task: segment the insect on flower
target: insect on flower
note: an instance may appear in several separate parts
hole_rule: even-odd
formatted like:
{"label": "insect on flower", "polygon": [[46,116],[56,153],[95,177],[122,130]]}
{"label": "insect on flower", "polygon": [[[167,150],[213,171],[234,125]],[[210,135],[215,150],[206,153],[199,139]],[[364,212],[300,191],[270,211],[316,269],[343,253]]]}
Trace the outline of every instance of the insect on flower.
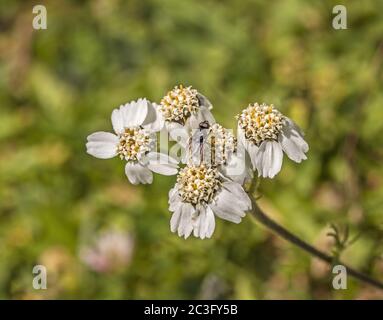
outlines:
{"label": "insect on flower", "polygon": [[[252,103],[237,116],[238,123],[237,140],[232,131],[217,123],[210,111],[212,107],[211,103],[195,89],[178,85],[162,98],[160,105],[141,99],[123,105],[112,111],[112,123],[115,134],[99,131],[88,136],[87,152],[98,158],[105,159],[117,156],[126,161],[125,172],[131,184],[151,183],[153,179],[152,172],[168,175],[178,174],[175,185],[169,192],[169,209],[172,213],[170,230],[187,239],[191,234],[202,239],[211,237],[215,229],[215,216],[238,224],[252,206],[251,199],[242,186],[253,177],[253,170],[257,170],[259,176],[272,178],[280,171],[284,151],[290,159],[299,162],[306,159],[308,145],[303,138],[303,134],[294,122],[282,114],[272,105]],[[183,153],[181,161],[184,166],[178,171],[177,161],[167,155],[156,152],[156,133],[163,128],[167,129],[170,137],[181,146]]]}
{"label": "insect on flower", "polygon": [[242,145],[238,145],[237,140],[231,130],[225,128],[217,123],[211,124],[206,120],[199,124],[198,129],[193,131],[188,141],[185,155],[183,161],[184,163],[203,164],[216,167],[221,173],[232,180],[243,184],[247,180],[251,179],[253,175],[251,169],[246,163],[246,155]]}
{"label": "insect on flower", "polygon": [[[180,170],[175,187],[169,192],[169,208],[173,213],[171,220],[171,232],[178,232],[178,235],[187,238],[191,234],[202,239],[211,237],[215,228],[215,215],[221,218],[238,224],[251,207],[251,202],[240,183],[234,181],[223,174],[225,162],[221,155],[217,158],[216,153],[224,151],[226,143],[232,142],[231,151],[235,153],[234,140],[229,138],[233,137],[228,135],[219,138],[217,134],[224,132],[224,128],[216,123],[212,125],[206,120],[200,123],[194,135],[189,138],[189,150],[186,167]],[[234,156],[230,154],[227,156]]]}

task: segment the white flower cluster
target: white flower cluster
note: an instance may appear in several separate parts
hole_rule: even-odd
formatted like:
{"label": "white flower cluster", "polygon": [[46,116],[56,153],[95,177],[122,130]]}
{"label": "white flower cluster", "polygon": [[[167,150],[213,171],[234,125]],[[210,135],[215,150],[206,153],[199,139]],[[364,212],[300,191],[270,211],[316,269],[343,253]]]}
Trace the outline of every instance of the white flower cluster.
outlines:
{"label": "white flower cluster", "polygon": [[[293,121],[283,115],[272,105],[254,103],[245,108],[237,117],[238,122],[237,137],[229,130],[216,123],[211,111],[212,106],[208,99],[193,88],[179,85],[165,95],[158,104],[142,99],[125,104],[112,111],[111,121],[115,134],[106,132],[96,132],[88,136],[87,152],[98,158],[105,159],[117,156],[126,161],[125,172],[131,184],[147,184],[153,181],[153,172],[165,175],[173,175],[178,174],[175,186],[169,191],[169,209],[172,213],[170,224],[171,231],[186,239],[192,234],[202,239],[211,237],[215,230],[215,216],[238,224],[248,211],[251,210],[251,200],[242,186],[253,177],[253,171],[257,171],[259,176],[273,178],[282,168],[283,150],[290,159],[298,163],[305,159],[308,145],[303,138],[303,134]],[[160,131],[167,132],[172,140],[176,141],[183,150],[181,159],[176,159],[166,154],[157,152],[157,135]]]}

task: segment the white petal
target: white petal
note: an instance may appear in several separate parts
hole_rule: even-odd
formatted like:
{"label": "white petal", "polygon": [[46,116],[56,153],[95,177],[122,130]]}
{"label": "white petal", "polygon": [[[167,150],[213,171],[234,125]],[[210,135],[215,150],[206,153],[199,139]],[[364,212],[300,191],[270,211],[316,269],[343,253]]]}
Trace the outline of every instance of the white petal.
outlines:
{"label": "white petal", "polygon": [[248,153],[254,170],[256,169],[256,165],[258,150],[259,152],[259,147],[251,141],[248,141],[245,136],[244,132],[240,126],[237,127],[237,131],[238,143],[239,141],[238,147],[242,147],[245,148]]}
{"label": "white petal", "polygon": [[177,173],[178,172],[178,168],[177,161],[173,158],[165,154],[156,152],[152,152],[148,154],[148,158],[149,162],[148,164],[148,168],[154,172],[165,175],[173,175]]}
{"label": "white petal", "polygon": [[136,127],[142,125],[144,121],[146,118],[148,111],[148,101],[145,99],[138,99],[137,101],[133,101],[124,105],[120,107],[120,111],[122,112],[124,123],[124,127]]}
{"label": "white petal", "polygon": [[170,222],[170,226],[171,232],[176,232],[176,231],[178,228],[180,220],[181,214],[180,206],[172,215]]}
{"label": "white petal", "polygon": [[211,208],[215,214],[216,215],[220,218],[237,224],[241,222],[241,217],[237,215],[232,212],[228,211],[226,211],[218,207],[215,206]]}
{"label": "white petal", "polygon": [[199,93],[198,93],[197,97],[199,102],[199,104],[201,108],[205,108],[209,110],[211,110],[213,107],[210,101],[203,95]]}
{"label": "white petal", "polygon": [[175,141],[183,147],[186,148],[189,137],[189,134],[186,128],[180,124],[175,122],[165,122],[165,125],[170,137],[173,141]]}
{"label": "white petal", "polygon": [[101,131],[93,133],[87,137],[88,142],[108,142],[115,143],[119,141],[118,137],[116,135],[109,132],[106,132]]}
{"label": "white petal", "polygon": [[205,210],[204,206],[200,205],[197,205],[196,208],[196,212],[197,216],[193,221],[193,235],[198,238],[200,235],[201,228],[204,223],[205,215]]}
{"label": "white petal", "polygon": [[218,195],[216,202],[210,205],[211,208],[216,215],[221,218],[235,223],[239,223],[242,217],[246,215],[245,211],[242,209],[243,205],[238,207],[238,201],[236,196],[231,192],[223,188]]}
{"label": "white petal", "polygon": [[172,188],[169,192],[169,201],[168,199],[169,206],[169,211],[174,212],[178,211],[179,208],[181,204],[182,206],[182,200],[180,196],[179,195],[177,188]]}
{"label": "white petal", "polygon": [[260,151],[258,146],[251,142],[248,142],[247,145],[247,150],[253,166],[254,171],[255,170],[257,166],[256,163],[259,151]]}
{"label": "white petal", "polygon": [[204,121],[208,121],[211,124],[217,123],[212,113],[209,108],[205,107],[201,107],[200,109],[201,115],[204,120]]}
{"label": "white petal", "polygon": [[223,186],[225,188],[233,194],[236,198],[237,199],[236,204],[243,210],[247,211],[251,209],[252,205],[251,206],[251,201],[248,195],[240,184],[235,182],[225,182],[224,181]]}
{"label": "white petal", "polygon": [[284,151],[290,159],[298,163],[299,163],[303,160],[306,160],[307,158],[305,154],[309,148],[307,142],[303,138],[299,130],[295,125],[289,123],[283,127],[282,133],[278,137]]}
{"label": "white petal", "polygon": [[273,177],[281,170],[283,158],[283,153],[282,148],[279,142],[273,141],[272,158],[272,170],[273,171],[269,172],[269,177],[272,178]]}
{"label": "white petal", "polygon": [[304,135],[303,131],[302,131],[296,123],[291,119],[287,117],[286,116],[286,121],[288,126],[292,128],[290,129],[296,130],[299,135],[303,137]]}
{"label": "white petal", "polygon": [[107,159],[116,156],[117,146],[119,140],[117,136],[111,133],[107,132],[95,132],[87,137],[88,142],[86,143],[87,153],[95,157],[102,159]]}
{"label": "white petal", "polygon": [[241,143],[244,148],[246,148],[247,143],[244,132],[240,126],[238,124],[237,129],[237,134],[238,142]]}
{"label": "white petal", "polygon": [[150,103],[148,100],[148,112],[145,120],[142,125],[146,128],[153,132],[157,132],[161,130],[164,126],[164,122],[165,122],[162,114],[159,109],[159,105],[155,103]]}
{"label": "white petal", "polygon": [[214,232],[215,228],[215,219],[214,214],[212,210],[209,206],[207,206],[206,211],[206,221],[207,225],[206,236],[208,238],[210,238]]}
{"label": "white petal", "polygon": [[254,169],[258,171],[258,176],[263,176],[263,159],[265,155],[266,151],[266,141],[262,147],[262,143],[261,146],[258,150],[258,151],[255,155],[255,161],[254,163],[252,159]]}
{"label": "white petal", "polygon": [[244,204],[240,205],[238,203],[238,198],[235,194],[228,190],[223,188],[219,193],[217,197],[216,204],[217,207],[220,208],[225,211],[229,211],[239,216],[243,217],[247,214],[246,213],[244,209]]}
{"label": "white petal", "polygon": [[153,180],[153,175],[151,171],[147,168],[138,163],[134,163],[128,162],[125,167],[125,171],[126,175],[131,183],[135,185],[142,183],[143,184],[151,184]]}
{"label": "white petal", "polygon": [[199,214],[197,218],[195,220],[193,224],[193,233],[194,237],[200,237],[200,233],[201,219],[201,214]]}
{"label": "white petal", "polygon": [[182,203],[178,211],[180,215],[180,218],[178,222],[178,234],[181,238],[182,236],[186,239],[191,233],[193,229],[193,225],[192,216],[195,211],[195,209],[191,204],[187,203]]}
{"label": "white petal", "polygon": [[281,170],[283,155],[282,148],[279,142],[268,140],[266,141],[262,142],[257,153],[256,162],[256,167],[258,171],[258,175],[260,176],[272,178]]}
{"label": "white petal", "polygon": [[[193,233],[195,237],[198,237],[202,239],[206,238],[213,227],[213,231],[214,231],[215,224],[214,215],[209,207],[199,206],[198,211],[198,215],[193,224]],[[208,215],[208,211],[209,209],[209,213]],[[210,237],[212,233],[212,232],[211,232]]]}
{"label": "white petal", "polygon": [[178,192],[177,188],[173,187],[175,188],[170,189],[169,194],[169,204],[175,200],[176,200],[177,195],[178,197]]}
{"label": "white petal", "polygon": [[290,159],[298,163],[299,163],[303,160],[307,160],[307,157],[301,148],[294,140],[294,139],[289,138],[283,133],[279,135],[279,140],[282,146],[283,150]]}
{"label": "white petal", "polygon": [[111,120],[113,128],[116,134],[119,134],[123,132],[124,130],[124,124],[123,113],[121,110],[121,106],[120,109],[114,109],[111,116]]}
{"label": "white petal", "polygon": [[226,164],[220,167],[221,171],[224,175],[228,177],[232,180],[242,185],[247,181],[253,179],[253,172],[249,165],[249,161],[248,157],[246,153],[240,155],[236,154],[232,154]]}
{"label": "white petal", "polygon": [[207,232],[208,227],[208,223],[206,214],[205,210],[202,211],[200,215],[200,221],[199,236],[201,239],[205,239]]}
{"label": "white petal", "polygon": [[174,212],[178,211],[181,205],[182,205],[182,201],[180,197],[177,197],[176,199],[169,204],[169,211]]}

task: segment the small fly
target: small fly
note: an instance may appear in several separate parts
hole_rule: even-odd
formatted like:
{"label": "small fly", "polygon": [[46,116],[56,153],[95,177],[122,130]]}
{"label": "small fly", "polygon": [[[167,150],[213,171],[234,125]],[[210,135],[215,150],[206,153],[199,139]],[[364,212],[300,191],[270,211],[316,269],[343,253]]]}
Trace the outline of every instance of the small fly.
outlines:
{"label": "small fly", "polygon": [[[190,139],[189,144],[189,153],[191,154],[191,158],[193,158],[194,154],[199,151],[200,159],[200,165],[203,161],[204,147],[205,140],[207,140],[208,130],[210,127],[210,123],[206,120],[201,122],[200,123],[198,128],[197,137],[195,137],[197,141],[195,141],[193,135]],[[193,152],[192,151],[194,145],[195,145],[198,144],[198,149]]]}

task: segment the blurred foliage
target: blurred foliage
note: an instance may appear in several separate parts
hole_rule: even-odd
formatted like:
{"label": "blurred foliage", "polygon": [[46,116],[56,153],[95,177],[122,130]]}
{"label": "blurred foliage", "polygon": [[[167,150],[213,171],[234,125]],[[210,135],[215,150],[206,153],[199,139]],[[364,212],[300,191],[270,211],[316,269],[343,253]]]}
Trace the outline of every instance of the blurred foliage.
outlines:
{"label": "blurred foliage", "polygon": [[[48,10],[48,30],[32,30],[34,1],[1,0],[0,8],[0,298],[29,299],[66,298],[154,298],[315,299],[382,298],[382,294],[349,278],[348,290],[333,291],[331,284],[331,269],[256,224],[250,216],[237,225],[217,219],[216,231],[212,240],[182,239],[170,232],[166,193],[176,179],[156,175],[153,185],[132,187],[124,176],[122,162],[118,159],[103,161],[88,156],[85,151],[85,137],[96,130],[111,130],[110,113],[114,107],[142,96],[158,102],[168,89],[179,83],[193,86],[211,99],[216,118],[227,127],[235,127],[234,116],[249,103],[255,101],[273,103],[303,128],[310,146],[308,158],[301,166],[285,159],[282,172],[273,180],[262,181],[260,205],[274,218],[298,235],[330,253],[334,242],[327,235],[330,223],[347,224],[351,235],[360,234],[358,241],[341,253],[343,260],[383,281],[382,241],[383,215],[383,2],[378,0],[343,1],[348,11],[348,30],[332,29],[332,9],[339,1],[184,0],[146,0],[40,1]],[[122,272],[111,274],[94,273],[79,258],[79,248],[108,228],[120,228],[134,237],[135,248],[131,262]],[[32,289],[32,267],[40,263],[48,267],[48,290],[39,291]]]}

